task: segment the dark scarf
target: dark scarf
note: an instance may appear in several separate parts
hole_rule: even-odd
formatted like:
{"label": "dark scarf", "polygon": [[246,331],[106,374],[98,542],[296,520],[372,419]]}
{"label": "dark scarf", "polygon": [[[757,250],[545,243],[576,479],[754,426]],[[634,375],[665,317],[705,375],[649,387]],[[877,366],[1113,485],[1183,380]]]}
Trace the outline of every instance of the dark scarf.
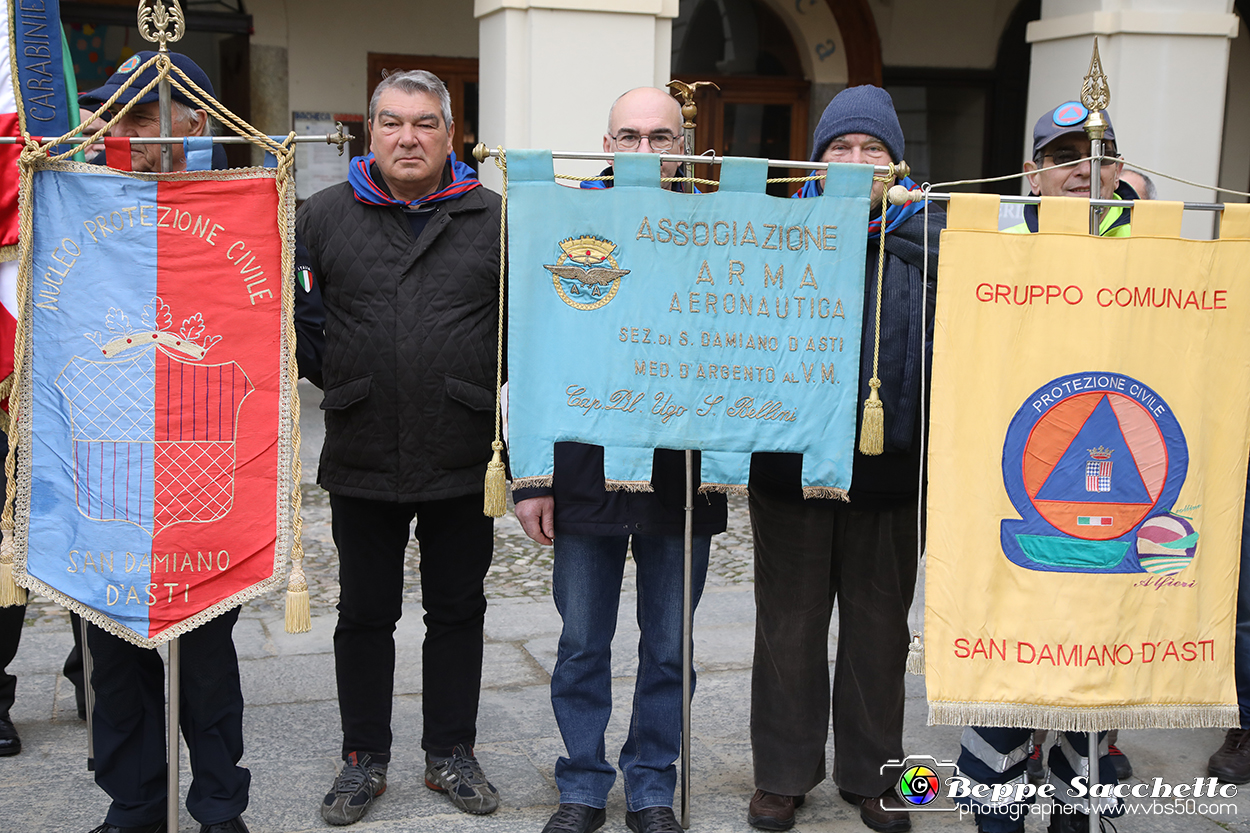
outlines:
{"label": "dark scarf", "polygon": [[456,160],[454,152],[448,158],[451,174],[451,183],[424,197],[411,201],[398,199],[391,195],[382,182],[375,178],[374,167],[375,157],[373,153],[353,158],[350,163],[348,180],[354,191],[355,198],[363,204],[382,206],[396,206],[412,208],[458,197],[481,185],[476,174],[469,166]]}

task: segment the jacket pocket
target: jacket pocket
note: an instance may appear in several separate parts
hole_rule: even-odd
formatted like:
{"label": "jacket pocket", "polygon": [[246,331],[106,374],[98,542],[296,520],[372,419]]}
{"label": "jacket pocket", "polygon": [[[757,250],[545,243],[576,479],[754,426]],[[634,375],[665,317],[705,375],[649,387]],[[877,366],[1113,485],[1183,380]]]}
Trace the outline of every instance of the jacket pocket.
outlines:
{"label": "jacket pocket", "polygon": [[365,374],[345,381],[326,389],[320,408],[329,411],[337,411],[345,409],[367,398],[370,393],[372,374]]}
{"label": "jacket pocket", "polygon": [[486,411],[493,412],[495,405],[495,396],[494,391],[480,384],[448,374],[445,378],[445,386],[448,396],[475,411]]}
{"label": "jacket pocket", "polygon": [[441,452],[436,462],[444,469],[459,469],[482,464],[490,459],[492,452],[491,443],[493,439],[495,399],[493,390],[483,385],[450,374],[445,376],[445,398],[442,413],[440,439]]}

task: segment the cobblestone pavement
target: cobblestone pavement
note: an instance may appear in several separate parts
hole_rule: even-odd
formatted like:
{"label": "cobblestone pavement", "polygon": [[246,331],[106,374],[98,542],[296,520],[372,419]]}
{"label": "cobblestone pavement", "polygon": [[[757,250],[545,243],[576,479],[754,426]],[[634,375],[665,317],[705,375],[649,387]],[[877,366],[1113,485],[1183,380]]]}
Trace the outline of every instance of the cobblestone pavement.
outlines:
{"label": "cobblestone pavement", "polygon": [[[552,550],[530,540],[523,532],[510,506],[508,513],[496,521],[494,561],[486,580],[487,598],[542,597],[550,595]],[[332,540],[328,494],[317,485],[305,482],[302,491],[303,540],[305,553],[304,566],[309,585],[311,609],[314,614],[327,612],[338,602],[337,553]],[[707,587],[746,584],[753,581],[753,562],[750,525],[746,497],[729,495],[729,522],[727,532],[713,537]],[[27,610],[26,626],[31,627],[56,627],[69,624],[68,613],[50,600],[33,596]],[[411,599],[419,599],[418,549],[414,539],[407,549],[405,569],[405,595]],[[282,614],[285,596],[276,590],[246,604],[242,613]],[[627,575],[632,572],[632,559],[626,566]]]}

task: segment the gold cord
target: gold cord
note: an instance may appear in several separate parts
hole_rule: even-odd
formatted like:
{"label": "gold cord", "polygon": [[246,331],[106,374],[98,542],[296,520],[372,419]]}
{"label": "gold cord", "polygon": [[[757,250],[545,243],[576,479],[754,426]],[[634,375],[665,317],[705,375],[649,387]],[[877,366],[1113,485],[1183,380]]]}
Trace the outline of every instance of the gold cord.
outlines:
{"label": "gold cord", "polygon": [[495,161],[502,174],[500,225],[498,320],[495,419],[494,439],[492,443],[493,455],[487,467],[484,488],[484,514],[489,517],[502,517],[506,509],[506,474],[502,456],[504,445],[502,441],[502,410],[501,395],[503,366],[506,264],[507,190],[507,171],[505,150],[499,146]]}
{"label": "gold cord", "polygon": [[[888,188],[884,188],[882,194],[878,261],[873,366],[873,374],[869,381],[870,394],[864,405],[859,450],[863,455],[874,456],[884,453],[884,408],[878,393],[881,383],[879,376],[880,329],[884,276],[884,256],[886,229],[886,213],[888,205]],[[895,177],[895,165],[891,163],[887,174],[873,177],[874,181],[891,182]]]}

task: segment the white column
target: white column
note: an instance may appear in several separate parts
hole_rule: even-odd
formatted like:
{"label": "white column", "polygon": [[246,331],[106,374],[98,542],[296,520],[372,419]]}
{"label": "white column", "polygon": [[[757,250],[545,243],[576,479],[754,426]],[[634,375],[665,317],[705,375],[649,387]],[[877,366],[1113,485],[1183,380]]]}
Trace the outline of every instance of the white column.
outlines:
{"label": "white column", "polygon": [[[1230,39],[1238,35],[1238,17],[1232,13],[1233,0],[1043,0],[1041,19],[1029,24],[1027,38],[1032,45],[1026,141],[1022,161],[1031,153],[1032,127],[1039,115],[1067,100],[1079,100],[1082,80],[1088,69],[1094,36],[1098,35],[1100,56],[1111,91],[1110,115],[1116,134],[1119,152],[1129,161],[1198,183],[1218,184]],[[1161,200],[1216,201],[1215,191],[1187,186],[1154,176]],[[1182,234],[1192,237],[1210,237],[1212,217],[1186,211]]]}
{"label": "white column", "polygon": [[[639,85],[663,87],[670,79],[671,24],[678,11],[678,0],[475,0],[474,12],[479,21],[479,139],[491,147],[601,151],[608,111],[616,96]],[[593,176],[602,166],[596,163],[561,163],[558,171]],[[501,180],[493,162],[482,167],[482,182],[498,190]]]}

